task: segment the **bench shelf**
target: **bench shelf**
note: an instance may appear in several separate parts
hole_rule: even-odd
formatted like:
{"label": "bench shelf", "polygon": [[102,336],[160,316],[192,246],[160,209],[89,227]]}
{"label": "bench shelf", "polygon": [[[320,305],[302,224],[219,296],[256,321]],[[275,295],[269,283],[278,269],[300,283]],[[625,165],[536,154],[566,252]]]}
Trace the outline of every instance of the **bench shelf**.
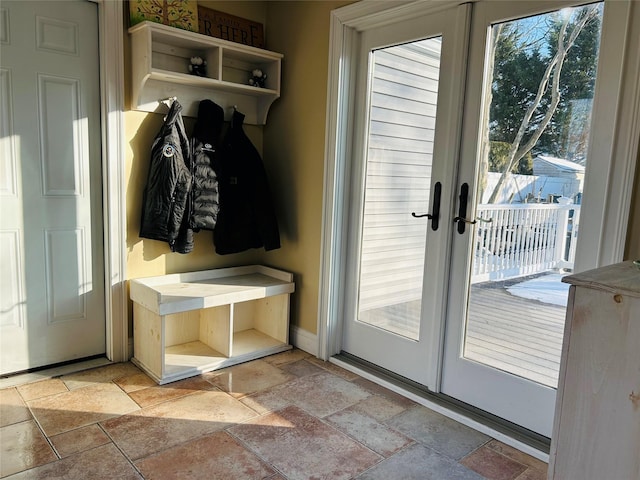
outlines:
{"label": "bench shelf", "polygon": [[289,342],[289,313],[290,295],[294,290],[293,275],[273,268],[255,265],[145,278],[131,280],[130,295],[134,305],[134,357],[132,361],[159,383],[163,384],[291,349]]}

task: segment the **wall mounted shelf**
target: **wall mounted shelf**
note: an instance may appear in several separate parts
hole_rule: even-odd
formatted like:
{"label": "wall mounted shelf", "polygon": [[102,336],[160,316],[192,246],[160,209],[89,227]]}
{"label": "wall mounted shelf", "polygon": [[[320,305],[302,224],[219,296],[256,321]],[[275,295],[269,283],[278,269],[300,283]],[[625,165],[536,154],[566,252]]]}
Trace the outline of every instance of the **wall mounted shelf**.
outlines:
{"label": "wall mounted shelf", "polygon": [[[209,99],[223,107],[228,120],[234,106],[245,115],[245,123],[261,125],[265,124],[270,106],[280,95],[281,54],[151,22],[145,21],[130,28],[132,69],[132,110],[165,113],[167,108],[158,101],[175,96],[183,107],[183,115],[196,117],[199,101]],[[205,77],[189,74],[190,57],[198,56],[207,61],[207,72]],[[259,69],[267,75],[265,89],[248,85],[253,69]]]}

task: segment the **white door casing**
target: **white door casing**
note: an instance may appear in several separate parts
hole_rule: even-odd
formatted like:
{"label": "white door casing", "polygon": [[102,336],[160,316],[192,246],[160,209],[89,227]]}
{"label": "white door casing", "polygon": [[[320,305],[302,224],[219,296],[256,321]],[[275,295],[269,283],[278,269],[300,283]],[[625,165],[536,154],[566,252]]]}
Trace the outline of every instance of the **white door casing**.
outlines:
{"label": "white door casing", "polygon": [[114,362],[127,361],[131,357],[128,322],[128,297],[126,283],[126,192],[124,152],[124,44],[123,0],[98,0],[99,18],[100,81],[101,103],[103,195],[105,282],[106,336],[106,354],[108,359]]}

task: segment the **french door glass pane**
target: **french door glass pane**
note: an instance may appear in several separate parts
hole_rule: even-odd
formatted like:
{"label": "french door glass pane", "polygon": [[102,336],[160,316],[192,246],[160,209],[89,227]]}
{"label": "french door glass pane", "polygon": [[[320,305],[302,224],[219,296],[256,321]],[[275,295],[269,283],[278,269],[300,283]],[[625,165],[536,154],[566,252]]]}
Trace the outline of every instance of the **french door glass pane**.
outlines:
{"label": "french door glass pane", "polygon": [[492,27],[488,71],[493,73],[489,83],[480,162],[481,188],[477,195],[475,241],[473,248],[470,293],[464,347],[464,357],[554,388],[557,384],[568,289],[560,277],[572,270],[578,233],[593,96],[599,47],[602,4],[598,3],[497,24]]}
{"label": "french door glass pane", "polygon": [[428,222],[427,218],[413,218],[411,212],[422,213],[429,211],[432,160],[441,46],[441,37],[428,39],[376,50],[371,53],[369,114],[362,237],[361,241],[358,316],[359,321],[414,340],[419,340],[421,303]]}

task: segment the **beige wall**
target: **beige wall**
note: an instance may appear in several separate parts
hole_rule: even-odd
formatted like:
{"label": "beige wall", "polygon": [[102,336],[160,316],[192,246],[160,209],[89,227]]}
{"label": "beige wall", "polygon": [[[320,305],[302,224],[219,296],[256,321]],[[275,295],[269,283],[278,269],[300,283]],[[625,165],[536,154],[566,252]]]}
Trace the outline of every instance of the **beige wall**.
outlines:
{"label": "beige wall", "polygon": [[283,2],[268,2],[267,17],[267,43],[270,49],[284,54],[281,98],[274,103],[269,115],[264,137],[264,158],[268,158],[273,190],[277,192],[278,210],[283,240],[283,248],[270,254],[269,261],[295,274],[297,292],[292,303],[292,323],[309,332],[316,333],[317,325],[324,164],[324,152],[330,11],[351,2],[339,1]]}
{"label": "beige wall", "polygon": [[[187,255],[173,254],[163,242],[139,239],[138,234],[142,193],[149,163],[149,152],[152,141],[162,122],[162,115],[131,111],[126,112],[127,160],[128,278],[255,263],[263,263],[295,273],[296,292],[292,297],[291,323],[309,332],[317,334],[317,320],[321,241],[327,73],[330,11],[351,1],[229,1],[225,2],[199,1],[205,6],[263,23],[265,27],[266,48],[284,54],[282,80],[282,96],[272,105],[266,127],[247,126],[246,131],[263,155],[265,166],[269,175],[281,231],[282,249],[270,252],[255,250],[236,255],[220,256],[214,253],[211,232],[197,232],[195,251]],[[628,235],[626,258],[640,258],[640,175],[636,174],[631,224]],[[185,118],[188,132],[194,121]]]}
{"label": "beige wall", "polygon": [[625,254],[625,260],[633,260],[640,259],[640,146],[639,144],[638,156],[636,166],[635,180],[634,184],[632,202]]}
{"label": "beige wall", "polygon": [[[212,232],[202,231],[195,234],[195,247],[193,252],[185,255],[170,252],[166,243],[152,240],[142,239],[138,237],[143,190],[149,165],[149,154],[153,138],[159,130],[163,120],[163,115],[129,110],[125,115],[125,124],[127,144],[126,156],[127,162],[126,208],[127,212],[127,272],[128,278],[144,277],[172,273],[248,264],[261,262],[261,258],[258,250],[252,250],[241,254],[220,256],[214,253]],[[258,1],[229,1],[217,2],[200,0],[198,4],[265,24],[266,3]],[[263,127],[247,125],[244,129],[258,150],[262,151],[263,135]],[[187,133],[192,131],[194,119],[184,117]],[[131,64],[127,60],[126,67]]]}
{"label": "beige wall", "polygon": [[[282,248],[272,252],[253,250],[236,255],[220,256],[215,254],[210,231],[196,233],[194,251],[186,255],[171,253],[166,243],[138,238],[143,190],[149,165],[149,154],[152,141],[162,122],[162,115],[128,110],[125,115],[127,168],[127,276],[133,278],[245,264],[260,263],[291,271],[295,274],[296,292],[292,297],[291,323],[316,334],[321,223],[324,135],[330,11],[349,2],[323,1],[317,2],[199,1],[204,6],[263,23],[265,28],[266,48],[284,54],[282,81],[282,97],[274,103],[266,127],[246,126],[245,130],[258,149],[263,152],[263,160],[269,176],[281,232]],[[194,119],[185,118],[187,132],[191,131]]]}

